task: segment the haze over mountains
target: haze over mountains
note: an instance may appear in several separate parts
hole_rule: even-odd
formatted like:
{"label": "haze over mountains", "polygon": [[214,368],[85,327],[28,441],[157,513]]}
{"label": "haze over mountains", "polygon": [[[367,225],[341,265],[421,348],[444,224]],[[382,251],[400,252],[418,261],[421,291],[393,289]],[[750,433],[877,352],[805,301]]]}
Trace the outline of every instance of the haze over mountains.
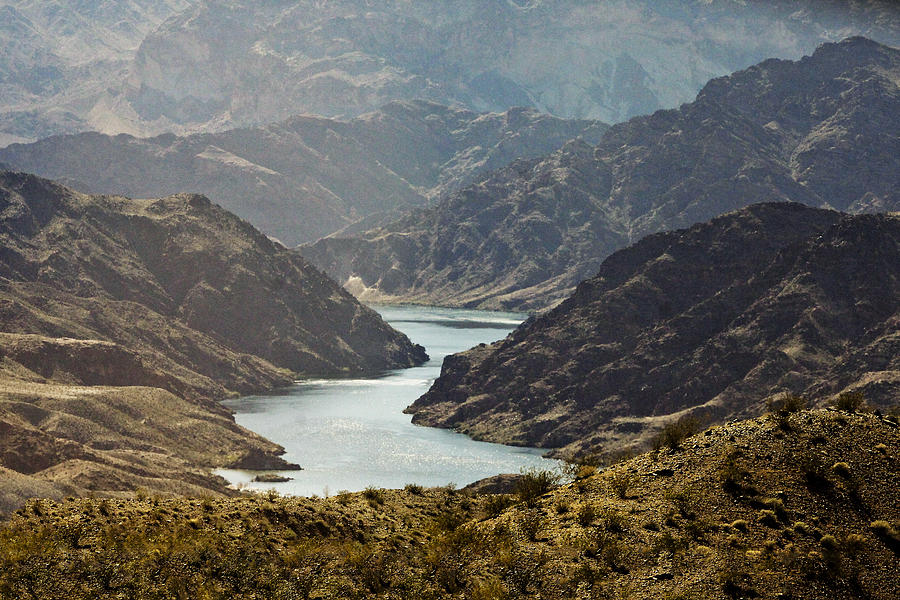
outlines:
{"label": "haze over mountains", "polygon": [[103,0],[81,1],[45,0],[0,0],[0,146],[23,139],[31,139],[59,132],[85,129],[98,94],[101,90],[120,81],[128,63],[145,37],[168,17],[191,6],[195,0]]}
{"label": "haze over mountains", "polygon": [[32,144],[16,144],[0,150],[0,163],[67,183],[85,192],[125,194],[134,197],[153,197],[189,191],[200,192],[290,246],[320,238],[374,213],[394,215],[466,186],[483,173],[500,168],[519,158],[534,158],[551,152],[575,136],[595,143],[608,126],[594,120],[563,120],[528,109],[512,109],[502,113],[481,114],[422,101],[396,102],[358,118],[346,121],[312,116],[294,117],[281,123],[214,134],[198,134],[183,138],[167,135],[147,139],[91,133],[51,137]]}
{"label": "haze over mountains", "polygon": [[787,203],[754,205],[684,230],[652,235],[606,259],[597,275],[580,284],[573,296],[548,313],[528,321],[502,341],[448,357],[432,388],[409,408],[418,424],[455,428],[484,440],[583,451],[645,445],[663,424],[691,415],[705,424],[762,413],[766,399],[788,391],[823,403],[843,392],[861,392],[874,406],[894,406],[900,394],[900,214],[851,216]]}
{"label": "haze over mountains", "polygon": [[197,486],[221,492],[225,486],[200,468],[217,466],[284,467],[276,445],[235,425],[230,413],[217,402],[229,395],[264,391],[291,383],[295,376],[367,374],[423,363],[427,354],[294,253],[274,243],[246,223],[200,196],[183,195],[153,200],[84,195],[31,175],[0,171],[0,317],[4,326],[0,341],[0,465],[44,481],[59,481],[82,490],[117,491],[141,486],[168,492],[197,493]]}
{"label": "haze over mountains", "polygon": [[834,44],[826,44],[800,61],[769,60],[746,70],[709,82],[693,102],[675,110],[661,111],[612,127],[595,147],[577,139],[543,159],[519,161],[442,200],[436,207],[416,211],[393,223],[345,238],[334,236],[302,248],[304,255],[364,300],[405,301],[469,307],[527,309],[547,307],[567,296],[578,282],[594,274],[606,255],[653,232],[685,226],[755,202],[782,200],[852,212],[900,210],[900,51],[859,37]]}
{"label": "haze over mountains", "polygon": [[[227,0],[150,0],[102,4],[89,19],[63,2],[5,2],[8,20],[5,62],[14,75],[0,102],[0,133],[29,139],[84,130],[141,135],[202,130],[211,131],[278,121],[300,113],[350,117],[374,110],[390,101],[421,98],[478,111],[503,111],[512,106],[530,106],[553,115],[615,122],[689,101],[706,81],[771,57],[798,58],[821,43],[861,34],[891,45],[900,44],[900,22],[892,0],[804,0],[796,2],[712,0],[615,0],[600,3],[586,0],[455,0],[451,2],[281,0],[262,2]],[[69,64],[68,52],[83,45],[96,60],[83,70]],[[135,51],[126,49],[151,28]],[[44,13],[67,16],[58,20],[39,18]],[[168,13],[173,16],[153,30]]]}

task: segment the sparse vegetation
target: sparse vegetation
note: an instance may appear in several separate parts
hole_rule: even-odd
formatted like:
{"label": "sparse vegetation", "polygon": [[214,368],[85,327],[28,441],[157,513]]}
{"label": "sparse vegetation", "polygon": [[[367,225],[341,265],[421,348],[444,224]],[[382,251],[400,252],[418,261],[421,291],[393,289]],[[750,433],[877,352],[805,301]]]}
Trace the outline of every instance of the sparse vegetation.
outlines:
{"label": "sparse vegetation", "polygon": [[853,413],[863,408],[866,404],[864,393],[856,391],[854,392],[845,392],[840,394],[832,403],[835,408],[842,411]]}
{"label": "sparse vegetation", "polygon": [[694,417],[687,416],[679,419],[664,426],[654,442],[654,449],[660,449],[666,447],[673,450],[678,450],[684,440],[698,432],[700,428],[700,422]]}
{"label": "sparse vegetation", "polygon": [[790,416],[798,412],[807,408],[809,400],[802,396],[788,392],[777,397],[768,399],[766,403],[767,409],[779,428],[785,431],[791,431]]}
{"label": "sparse vegetation", "polygon": [[548,492],[560,482],[560,475],[551,471],[545,470],[531,469],[523,472],[521,477],[516,482],[514,492],[523,503],[530,505],[539,497]]}
{"label": "sparse vegetation", "polygon": [[[526,504],[518,495],[482,494],[447,488],[343,491],[328,499],[289,498],[256,494],[238,498],[175,499],[167,497],[35,500],[0,525],[0,598],[82,599],[147,598],[424,598],[486,598],[562,600],[572,598],[775,598],[791,589],[795,598],[822,600],[888,599],[900,581],[895,565],[900,547],[900,518],[892,458],[900,448],[900,432],[873,415],[848,415],[846,425],[835,425],[826,411],[803,413],[803,435],[774,437],[768,419],[715,428],[702,444],[677,453],[645,454],[580,481],[553,488]],[[816,434],[826,439],[814,449],[820,465],[848,464],[861,489],[852,497],[833,465],[821,471],[835,481],[831,495],[809,487],[807,443]],[[722,493],[722,473],[728,473],[743,492]],[[886,452],[872,451],[878,442],[886,445]],[[873,516],[860,520],[860,507]]]}

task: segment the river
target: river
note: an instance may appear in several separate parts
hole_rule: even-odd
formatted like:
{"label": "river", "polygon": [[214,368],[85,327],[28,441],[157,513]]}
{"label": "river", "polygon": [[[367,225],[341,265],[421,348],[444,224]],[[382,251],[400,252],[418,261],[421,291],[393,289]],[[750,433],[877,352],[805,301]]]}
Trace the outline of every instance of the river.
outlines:
{"label": "river", "polygon": [[543,451],[475,441],[452,431],[413,425],[403,409],[424,393],[439,374],[444,356],[503,338],[525,318],[522,314],[425,307],[373,306],[387,322],[427,349],[431,360],[423,366],[389,372],[380,377],[304,381],[276,394],[245,397],[227,402],[239,424],[285,447],[285,460],[302,465],[303,471],[279,472],[294,479],[281,483],[252,483],[254,472],[235,470],[217,470],[235,486],[262,489],[273,488],[282,494],[306,496],[332,494],[342,490],[358,491],[370,486],[399,489],[410,482],[426,486],[463,485],[499,473],[516,473],[529,468],[551,469],[558,463],[541,457]]}

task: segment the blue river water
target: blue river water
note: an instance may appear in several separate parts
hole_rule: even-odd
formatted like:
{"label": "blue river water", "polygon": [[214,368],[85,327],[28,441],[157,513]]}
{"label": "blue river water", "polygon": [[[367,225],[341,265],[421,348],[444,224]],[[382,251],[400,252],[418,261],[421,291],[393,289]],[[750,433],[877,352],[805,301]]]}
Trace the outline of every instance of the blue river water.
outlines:
{"label": "blue river water", "polygon": [[433,487],[453,483],[459,486],[499,473],[516,473],[529,468],[551,469],[558,463],[541,457],[542,451],[480,442],[451,431],[413,425],[403,409],[424,393],[439,374],[444,356],[504,337],[526,317],[522,314],[410,306],[374,306],[387,322],[427,349],[431,361],[420,367],[393,371],[378,377],[359,379],[307,380],[272,395],[245,397],[227,402],[241,425],[285,447],[285,459],[302,465],[303,471],[279,472],[294,479],[284,483],[252,483],[255,471],[217,470],[237,488],[274,489],[283,494],[304,496],[332,494],[342,490],[358,491],[370,486],[396,488],[412,483]]}

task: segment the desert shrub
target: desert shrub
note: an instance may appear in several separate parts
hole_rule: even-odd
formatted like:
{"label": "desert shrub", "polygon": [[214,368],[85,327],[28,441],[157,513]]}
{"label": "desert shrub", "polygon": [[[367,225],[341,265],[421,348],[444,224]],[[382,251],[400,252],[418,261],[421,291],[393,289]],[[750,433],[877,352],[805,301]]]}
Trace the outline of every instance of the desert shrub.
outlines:
{"label": "desert shrub", "polygon": [[870,529],[884,542],[896,552],[900,549],[900,528],[897,524],[893,524],[884,520],[875,520],[870,525]]}
{"label": "desert shrub", "polygon": [[749,523],[745,520],[740,519],[733,521],[730,525],[731,528],[739,531],[746,532],[749,530]]}
{"label": "desert shrub", "polygon": [[686,551],[690,546],[689,539],[674,535],[667,531],[656,537],[651,546],[651,552],[656,555],[666,552],[674,556],[680,552]]}
{"label": "desert shrub", "polygon": [[467,516],[463,511],[455,509],[448,509],[440,512],[434,519],[435,524],[440,531],[454,531],[467,520]]}
{"label": "desert shrub", "polygon": [[549,491],[559,483],[560,479],[560,475],[551,471],[533,468],[523,472],[515,486],[514,492],[522,502],[529,505],[533,504],[536,499]]}
{"label": "desert shrub", "polygon": [[600,455],[596,453],[589,454],[582,454],[569,457],[564,464],[562,468],[562,472],[565,477],[571,480],[580,480],[592,476],[602,464],[602,460]]}
{"label": "desert shrub", "polygon": [[779,526],[778,519],[774,510],[764,509],[759,511],[758,518],[759,522],[770,527],[775,527]]}
{"label": "desert shrub", "polygon": [[422,495],[424,491],[424,487],[418,484],[408,483],[404,488],[405,491],[411,494],[416,495]]}
{"label": "desert shrub", "polygon": [[539,533],[544,528],[544,521],[540,510],[530,508],[521,511],[518,516],[516,521],[520,531],[528,540],[535,541]]}
{"label": "desert shrub", "polygon": [[832,465],[832,469],[836,474],[845,479],[851,478],[852,472],[849,464],[845,462],[838,462]]}
{"label": "desert shrub", "polygon": [[608,481],[611,489],[619,499],[626,499],[628,496],[628,492],[634,483],[634,476],[623,470],[609,476]]}
{"label": "desert shrub", "polygon": [[828,471],[822,463],[820,458],[813,454],[808,454],[801,457],[800,461],[800,467],[805,477],[807,486],[812,491],[816,491],[822,493],[831,491],[832,485],[827,476]]}
{"label": "desert shrub", "polygon": [[666,497],[674,506],[680,515],[687,519],[692,519],[696,518],[696,512],[693,508],[700,502],[700,495],[695,489],[684,489],[672,490],[667,493]]}
{"label": "desert shrub", "polygon": [[504,600],[510,596],[500,580],[492,577],[484,581],[478,581],[472,586],[471,597],[472,600]]}
{"label": "desert shrub", "polygon": [[512,495],[504,494],[493,494],[495,495],[490,495],[484,500],[483,507],[484,512],[487,517],[490,518],[496,517],[509,507],[516,503]]}
{"label": "desert shrub", "polygon": [[667,447],[673,450],[678,450],[684,440],[698,432],[700,428],[700,422],[694,417],[683,417],[676,421],[668,424],[663,428],[654,441],[654,449],[658,450],[664,447]]}
{"label": "desert shrub", "polygon": [[363,492],[363,497],[373,506],[383,504],[384,500],[384,491],[373,486],[367,486]]}
{"label": "desert shrub", "polygon": [[536,553],[517,550],[513,550],[504,557],[501,562],[501,570],[503,579],[513,593],[513,597],[520,597],[528,594],[530,589],[541,585],[544,566],[548,558],[542,553]]}
{"label": "desert shrub", "polygon": [[846,412],[854,413],[865,406],[866,402],[865,396],[861,392],[855,391],[857,392],[846,392],[842,393],[832,402],[832,406],[837,409]]}
{"label": "desert shrub", "polygon": [[620,512],[610,508],[608,508],[599,512],[598,516],[599,520],[599,526],[601,529],[610,533],[621,533],[625,531],[625,527],[627,523],[627,517]]}
{"label": "desert shrub", "polygon": [[589,503],[584,503],[579,508],[577,514],[577,521],[581,526],[586,527],[591,525],[595,519],[596,513],[593,505]]}
{"label": "desert shrub", "polygon": [[767,409],[779,428],[785,431],[791,431],[790,419],[790,415],[807,408],[808,404],[808,400],[802,396],[787,392],[777,397],[768,399],[766,402]]}

